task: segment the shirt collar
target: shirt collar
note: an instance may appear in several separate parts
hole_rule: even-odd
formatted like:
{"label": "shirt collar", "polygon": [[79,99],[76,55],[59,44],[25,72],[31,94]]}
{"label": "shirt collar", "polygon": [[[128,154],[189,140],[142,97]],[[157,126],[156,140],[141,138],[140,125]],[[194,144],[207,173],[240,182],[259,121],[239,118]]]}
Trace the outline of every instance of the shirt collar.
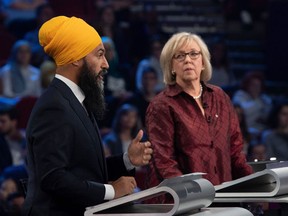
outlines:
{"label": "shirt collar", "polygon": [[[169,96],[173,97],[183,92],[184,92],[182,88],[176,83],[177,84],[169,85],[167,87],[166,94]],[[203,92],[207,91],[209,92],[213,92],[213,89],[208,85],[210,84],[205,84],[205,83],[201,81],[201,83],[203,87]]]}
{"label": "shirt collar", "polygon": [[56,73],[55,78],[57,78],[64,82],[71,90],[81,104],[82,104],[85,98],[85,95],[81,88],[76,84],[72,81],[61,75],[57,74]]}

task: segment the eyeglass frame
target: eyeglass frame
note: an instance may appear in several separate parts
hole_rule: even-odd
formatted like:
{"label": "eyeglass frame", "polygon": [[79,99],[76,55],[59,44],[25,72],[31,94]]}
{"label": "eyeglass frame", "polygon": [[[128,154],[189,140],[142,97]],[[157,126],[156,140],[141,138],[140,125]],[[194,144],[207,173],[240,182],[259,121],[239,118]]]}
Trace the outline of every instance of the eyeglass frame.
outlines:
{"label": "eyeglass frame", "polygon": [[[173,55],[173,59],[178,60],[176,61],[181,62],[185,61],[187,55],[188,55],[190,59],[194,60],[198,59],[201,54],[202,54],[201,51],[198,51],[198,52],[194,50],[193,50],[189,52],[184,53],[186,52],[181,52],[177,54],[175,54]],[[181,57],[180,59],[178,58]],[[183,56],[183,60],[182,58]],[[179,57],[176,57],[177,56]]]}

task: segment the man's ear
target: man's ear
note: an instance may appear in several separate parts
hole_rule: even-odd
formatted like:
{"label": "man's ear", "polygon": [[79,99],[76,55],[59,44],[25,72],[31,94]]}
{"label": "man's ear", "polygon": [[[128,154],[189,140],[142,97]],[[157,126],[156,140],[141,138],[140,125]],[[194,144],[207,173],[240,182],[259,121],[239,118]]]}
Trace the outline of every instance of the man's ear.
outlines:
{"label": "man's ear", "polygon": [[82,59],[72,62],[72,65],[76,67],[78,67],[82,66]]}

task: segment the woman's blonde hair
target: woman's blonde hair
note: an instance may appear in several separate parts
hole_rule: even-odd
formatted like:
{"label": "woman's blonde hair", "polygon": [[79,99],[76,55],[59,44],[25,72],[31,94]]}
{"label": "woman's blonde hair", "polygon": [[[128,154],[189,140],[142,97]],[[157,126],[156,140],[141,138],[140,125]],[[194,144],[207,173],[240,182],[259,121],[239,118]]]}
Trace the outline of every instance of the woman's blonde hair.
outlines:
{"label": "woman's blonde hair", "polygon": [[175,54],[181,47],[190,43],[193,41],[197,43],[199,45],[202,56],[204,68],[204,70],[202,71],[200,79],[205,82],[210,80],[212,75],[212,67],[210,61],[210,53],[206,44],[201,37],[195,34],[190,33],[186,32],[180,32],[182,33],[177,33],[175,34],[167,41],[162,50],[160,58],[160,64],[163,72],[164,78],[164,82],[166,85],[170,85],[175,84],[175,76],[172,75],[172,61],[173,57]]}

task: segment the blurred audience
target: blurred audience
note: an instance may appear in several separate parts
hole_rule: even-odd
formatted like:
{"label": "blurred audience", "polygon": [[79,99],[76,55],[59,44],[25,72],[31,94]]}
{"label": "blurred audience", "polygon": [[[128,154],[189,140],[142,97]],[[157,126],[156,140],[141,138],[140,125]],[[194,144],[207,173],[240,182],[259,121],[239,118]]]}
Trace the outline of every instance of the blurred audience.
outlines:
{"label": "blurred audience", "polygon": [[44,60],[49,59],[48,55],[46,55],[42,47],[40,46],[38,36],[39,29],[42,25],[45,22],[50,19],[54,16],[54,11],[52,7],[49,3],[44,3],[37,7],[36,12],[36,20],[37,24],[36,28],[28,32],[24,35],[24,39],[30,43],[32,52],[31,64],[35,66],[39,67]]}
{"label": "blurred audience", "polygon": [[1,180],[0,191],[0,205],[2,208],[1,216],[20,216],[23,203],[24,203],[24,196],[20,189],[18,184],[16,180],[12,178],[5,178]]}
{"label": "blurred audience", "polygon": [[40,75],[40,70],[30,64],[31,60],[31,48],[29,42],[22,40],[18,40],[12,48],[10,58],[7,63],[7,64],[3,66],[0,70],[0,81],[2,85],[2,89],[0,89],[0,96],[1,94],[5,97],[11,97],[34,96],[38,96],[41,94]]}
{"label": "blurred audience", "polygon": [[264,92],[265,86],[265,81],[263,73],[257,71],[255,72],[251,72],[247,73],[243,79],[241,84],[241,88],[234,93],[233,98],[233,102],[239,104],[243,108],[245,115],[249,133],[257,135],[267,128],[267,118],[270,111],[273,106],[273,102],[271,97]]}
{"label": "blurred audience", "polygon": [[[4,65],[7,61],[9,57],[11,48],[12,48],[14,44],[17,39],[12,33],[7,30],[3,24],[2,25],[0,20],[0,42],[1,40],[0,47],[0,51],[1,49],[0,56],[0,67]],[[0,6],[1,8],[1,4]]]}
{"label": "blurred audience", "polygon": [[133,138],[142,127],[139,116],[137,108],[129,104],[123,104],[117,111],[115,116],[113,120],[112,129],[112,131],[104,137],[103,142],[105,149],[106,156],[121,154],[127,151],[128,147],[131,142]]}
{"label": "blurred audience", "polygon": [[146,67],[148,68],[143,68],[141,80],[141,89],[136,90],[134,94],[124,102],[126,103],[133,104],[138,109],[142,124],[145,126],[145,116],[147,108],[151,100],[155,97],[158,92],[157,90],[158,80],[158,75],[156,71],[151,67]]}
{"label": "blurred audience", "polygon": [[108,37],[113,41],[115,45],[115,49],[119,55],[119,60],[120,64],[122,64],[130,62],[129,55],[131,38],[129,38],[128,30],[129,25],[121,25],[115,14],[114,6],[111,2],[111,4],[105,4],[101,7],[99,7],[95,17],[94,19],[94,23],[92,20],[92,26],[94,26],[100,36],[104,36]]}
{"label": "blurred audience", "polygon": [[109,64],[109,68],[108,73],[104,77],[104,83],[105,101],[107,105],[107,111],[104,120],[99,121],[99,125],[102,135],[106,134],[110,130],[114,115],[122,103],[128,98],[132,95],[132,92],[128,91],[129,81],[129,68],[120,64],[118,57],[118,54],[116,50],[113,42],[111,38],[105,36],[101,38],[106,51],[105,56]]}
{"label": "blurred audience", "polygon": [[243,138],[243,151],[247,156],[248,152],[248,149],[251,141],[251,137],[249,132],[247,126],[245,115],[243,108],[238,104],[234,104],[234,107],[237,114],[241,131]]}
{"label": "blurred audience", "polygon": [[139,63],[142,59],[147,58],[147,56],[151,55],[151,46],[156,36],[162,39],[164,44],[169,37],[169,34],[163,31],[162,25],[163,24],[159,22],[158,15],[156,8],[151,2],[143,2],[143,6],[142,10],[137,13],[133,13],[131,18],[130,25],[130,32],[129,32],[131,40],[130,42],[131,50],[130,60],[135,64]]}
{"label": "blurred audience", "polygon": [[110,96],[110,95],[115,98],[119,98],[119,100],[122,100],[128,97],[132,93],[127,91],[127,86],[129,83],[129,69],[122,66],[119,62],[118,54],[113,41],[111,38],[104,36],[103,38],[102,36],[102,41],[105,48],[106,52],[105,56],[109,64],[109,69],[108,73],[104,78],[105,83],[104,81],[105,94]]}
{"label": "blurred audience", "polygon": [[154,36],[152,40],[151,39],[150,50],[150,55],[140,61],[137,67],[136,76],[136,89],[139,90],[143,89],[142,82],[142,75],[144,70],[149,67],[153,68],[157,73],[157,84],[156,88],[158,92],[159,91],[163,90],[165,86],[164,83],[163,78],[163,74],[160,65],[160,56],[163,46],[163,40],[157,36]]}
{"label": "blurred audience", "polygon": [[[0,135],[0,173],[7,167],[11,166],[13,162],[12,160],[12,156],[10,150],[10,148],[3,135]],[[0,120],[0,124],[1,126],[1,122]]]}
{"label": "blurred audience", "polygon": [[86,1],[80,0],[50,0],[48,1],[54,9],[55,15],[63,15],[68,17],[72,17],[73,16],[81,18],[86,21],[89,22],[92,20],[95,15],[95,8],[96,10],[95,0],[84,0]]}
{"label": "blurred audience", "polygon": [[1,110],[0,113],[0,129],[1,143],[2,141],[1,146],[7,145],[9,148],[9,152],[6,154],[10,154],[12,159],[12,165],[19,165],[24,164],[25,160],[25,155],[26,141],[24,133],[17,128],[17,113],[15,109],[16,108],[12,108],[8,110]]}
{"label": "blurred audience", "polygon": [[2,13],[4,14],[4,23],[5,25],[9,30],[11,32],[19,39],[23,37],[26,32],[34,28],[36,24],[35,21],[36,8],[40,5],[46,2],[46,0],[1,0],[3,7]]}
{"label": "blurred audience", "polygon": [[50,60],[44,60],[40,66],[41,78],[41,86],[43,92],[49,85],[53,79],[55,75],[56,69],[56,65],[54,61]]}
{"label": "blurred audience", "polygon": [[228,65],[227,48],[225,42],[221,40],[212,43],[210,50],[211,52],[211,62],[213,70],[213,74],[211,80],[210,79],[209,83],[222,87],[225,87],[233,84],[234,82],[234,77],[228,69]]}
{"label": "blurred audience", "polygon": [[267,157],[266,148],[265,144],[264,144],[260,142],[254,142],[256,143],[252,143],[249,147],[247,157],[247,161],[254,162],[263,161],[267,160]]}
{"label": "blurred audience", "polygon": [[265,13],[267,10],[269,0],[216,0],[223,4],[224,13],[226,17],[226,19],[231,20],[239,20],[245,30],[248,29],[248,30],[252,29],[255,23],[255,20],[263,19],[267,18]]}
{"label": "blurred audience", "polygon": [[14,106],[17,111],[18,115],[17,120],[17,128],[23,131],[26,131],[26,129],[30,115],[35,104],[38,98],[39,97],[31,96],[23,96],[25,97],[21,97],[18,102]]}
{"label": "blurred audience", "polygon": [[16,193],[18,191],[17,187],[17,183],[11,178],[7,178],[9,179],[4,179],[1,184],[0,191],[0,200],[7,201],[7,198],[14,193]]}
{"label": "blurred audience", "polygon": [[282,161],[288,161],[288,154],[287,156],[288,148],[288,102],[284,101],[279,104],[275,105],[274,109],[271,112],[269,120],[269,129],[263,133],[263,142],[267,147],[267,154],[268,158],[275,157],[276,157],[277,160]]}

